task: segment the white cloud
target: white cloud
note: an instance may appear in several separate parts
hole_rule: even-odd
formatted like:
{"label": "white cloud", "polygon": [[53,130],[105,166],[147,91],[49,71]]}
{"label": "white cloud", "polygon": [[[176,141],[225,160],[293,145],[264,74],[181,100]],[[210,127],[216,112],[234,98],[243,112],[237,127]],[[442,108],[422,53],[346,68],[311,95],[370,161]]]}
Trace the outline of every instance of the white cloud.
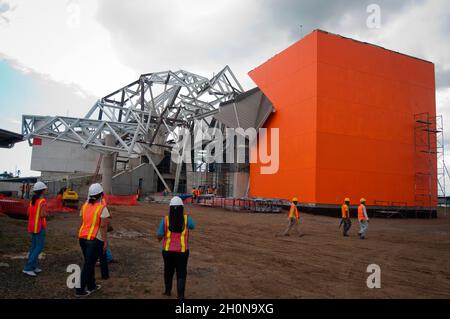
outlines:
{"label": "white cloud", "polygon": [[[105,95],[114,90],[125,82],[134,80],[137,74],[129,68],[121,64],[111,45],[109,33],[96,21],[95,16],[98,2],[89,0],[70,1],[52,0],[31,1],[27,0],[10,0],[17,8],[9,15],[10,21],[8,25],[0,27],[0,53],[14,58],[22,65],[39,73],[46,74],[53,80],[66,83],[75,83],[83,90],[100,97]],[[73,24],[73,17],[79,14],[79,28]],[[79,10],[68,10],[76,6]]]}
{"label": "white cloud", "polygon": [[228,63],[241,83],[247,88],[255,86],[247,74],[250,70],[285,48],[291,42],[289,30],[273,24],[272,13],[264,1],[250,0],[244,1],[238,0],[216,1],[212,4],[210,0],[189,1],[179,0],[157,1],[137,0],[130,2],[115,0],[100,1],[99,20],[110,31],[114,48],[120,54],[121,62],[140,72],[151,72],[170,69],[184,69],[210,77]]}
{"label": "white cloud", "polygon": [[[381,5],[381,12],[382,24],[380,29],[370,29],[363,25],[359,19],[341,19],[338,24],[327,24],[327,27],[335,30],[334,32],[360,40],[365,42],[369,42],[399,52],[428,60],[435,63],[437,72],[442,72],[450,70],[450,43],[448,40],[450,29],[450,10],[448,0],[428,0],[411,4],[396,12],[391,12],[389,7]],[[389,19],[385,19],[386,15],[389,15]],[[445,83],[438,83],[440,87]]]}

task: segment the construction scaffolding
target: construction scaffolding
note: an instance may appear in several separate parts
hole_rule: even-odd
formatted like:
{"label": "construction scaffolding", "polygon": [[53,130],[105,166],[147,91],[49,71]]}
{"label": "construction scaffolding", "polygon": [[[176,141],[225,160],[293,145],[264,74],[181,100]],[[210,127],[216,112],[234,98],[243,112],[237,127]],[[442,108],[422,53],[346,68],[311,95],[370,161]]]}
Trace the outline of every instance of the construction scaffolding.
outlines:
{"label": "construction scaffolding", "polygon": [[415,152],[415,174],[414,178],[415,196],[415,202],[417,207],[424,208],[429,208],[436,207],[438,202],[438,198],[442,193],[445,197],[445,170],[444,151],[443,120],[442,115],[436,116],[432,116],[427,112],[414,115],[414,130]]}

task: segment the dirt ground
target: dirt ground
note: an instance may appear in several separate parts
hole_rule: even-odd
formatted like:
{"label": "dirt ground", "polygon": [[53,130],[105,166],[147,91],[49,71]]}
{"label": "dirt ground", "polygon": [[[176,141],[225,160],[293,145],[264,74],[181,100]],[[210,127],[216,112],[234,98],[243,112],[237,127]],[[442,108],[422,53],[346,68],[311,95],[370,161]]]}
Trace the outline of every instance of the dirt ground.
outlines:
{"label": "dirt ground", "polygon": [[[195,298],[450,298],[450,217],[443,217],[433,220],[371,219],[367,240],[358,240],[357,235],[357,224],[354,220],[350,238],[344,238],[338,228],[339,219],[303,214],[301,228],[305,235],[300,238],[293,234],[288,237],[275,237],[287,226],[286,214],[259,214],[244,212],[234,212],[203,207],[185,206],[197,224],[197,229],[191,233],[186,298]],[[37,278],[29,278],[21,273],[29,243],[25,222],[0,215],[0,298],[74,298],[73,293],[66,285],[67,275],[66,269],[69,264],[81,264],[82,260],[77,238],[79,219],[75,214],[60,214],[49,220],[49,231],[46,238],[45,257],[39,266],[44,270]],[[160,221],[168,206],[159,204],[141,204],[135,207],[112,207],[114,233],[110,233],[110,244],[114,257],[118,262],[110,265],[111,279],[102,283],[103,289],[89,298],[162,298],[163,284],[163,266],[160,243],[154,238]],[[381,289],[368,289],[366,285],[367,274],[366,269],[369,264],[378,264],[381,268]],[[96,272],[99,278],[99,268]]]}

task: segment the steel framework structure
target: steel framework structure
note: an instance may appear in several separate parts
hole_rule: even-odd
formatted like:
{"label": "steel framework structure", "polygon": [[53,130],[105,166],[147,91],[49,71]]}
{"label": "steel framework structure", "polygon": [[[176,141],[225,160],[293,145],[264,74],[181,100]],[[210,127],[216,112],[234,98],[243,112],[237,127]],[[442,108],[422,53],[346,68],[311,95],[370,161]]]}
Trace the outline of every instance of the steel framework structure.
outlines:
{"label": "steel framework structure", "polygon": [[[178,137],[177,132],[178,128],[201,129],[208,128],[216,124],[211,115],[217,112],[218,106],[222,103],[233,99],[244,91],[228,65],[227,66],[210,79],[184,70],[143,74],[137,80],[97,101],[84,118],[23,115],[22,120],[22,133],[31,145],[34,137],[48,138],[52,141],[60,141],[79,144],[84,149],[88,148],[104,154],[119,153],[129,157],[146,156],[168,191],[171,191],[156,167],[157,163],[162,157],[165,149],[171,149]],[[115,146],[105,146],[104,139],[107,134],[113,135],[115,139]],[[177,166],[176,189],[181,165]]]}

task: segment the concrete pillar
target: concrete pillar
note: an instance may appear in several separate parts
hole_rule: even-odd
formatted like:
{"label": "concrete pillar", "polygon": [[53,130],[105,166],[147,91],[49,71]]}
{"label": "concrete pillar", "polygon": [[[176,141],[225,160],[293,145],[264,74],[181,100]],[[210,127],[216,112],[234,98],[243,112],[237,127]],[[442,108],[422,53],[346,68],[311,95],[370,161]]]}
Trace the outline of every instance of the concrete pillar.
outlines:
{"label": "concrete pillar", "polygon": [[[112,194],[112,183],[113,169],[113,165],[114,153],[113,153],[109,155],[104,155],[102,161],[102,185],[105,193],[108,194]],[[105,138],[105,145],[108,146],[114,146],[114,139],[113,135],[106,135]]]}

